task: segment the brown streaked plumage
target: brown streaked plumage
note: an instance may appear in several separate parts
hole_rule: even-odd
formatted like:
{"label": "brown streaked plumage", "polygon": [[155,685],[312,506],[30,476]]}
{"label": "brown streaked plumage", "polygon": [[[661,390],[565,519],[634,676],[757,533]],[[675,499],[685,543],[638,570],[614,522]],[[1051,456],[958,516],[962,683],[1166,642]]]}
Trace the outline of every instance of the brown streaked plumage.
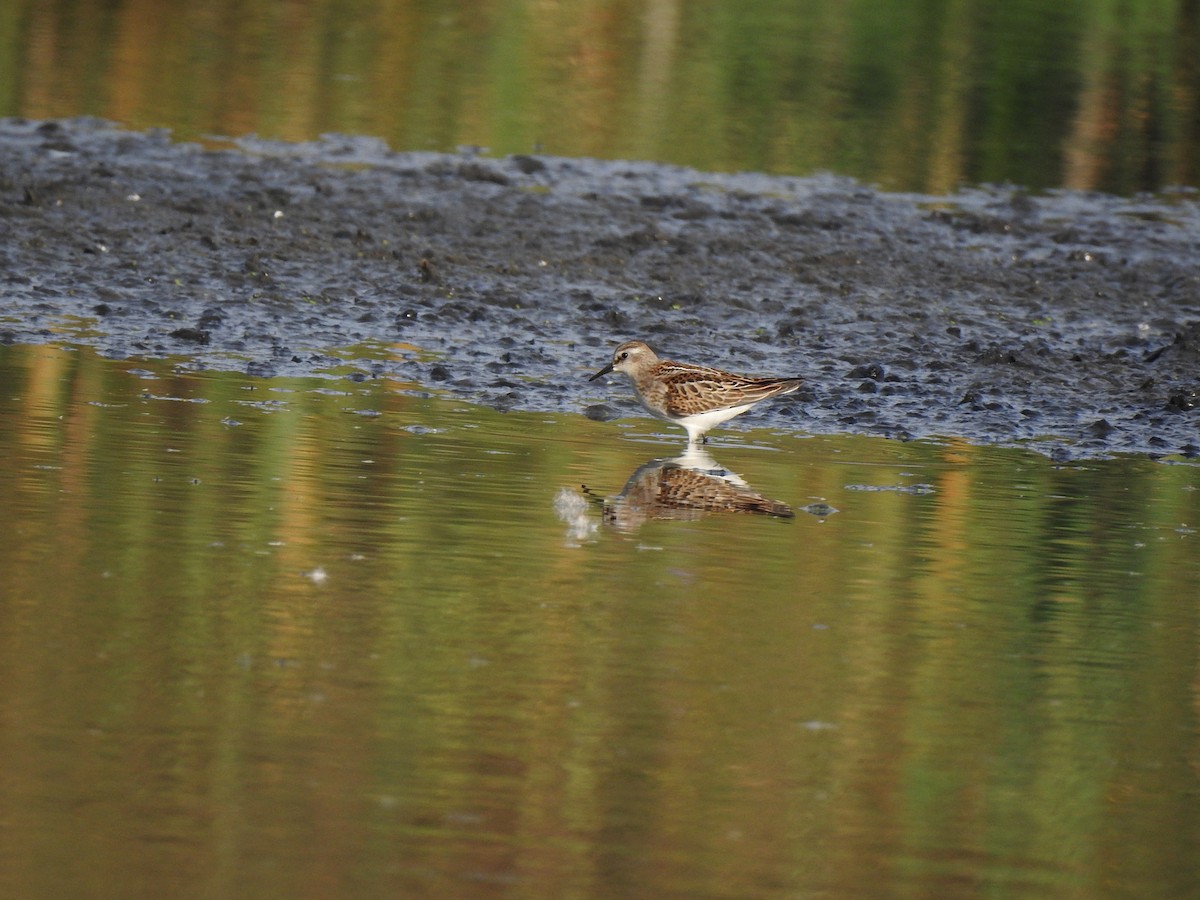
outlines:
{"label": "brown streaked plumage", "polygon": [[643,341],[628,341],[616,348],[612,361],[589,379],[593,381],[611,372],[621,373],[631,380],[642,404],[650,413],[662,419],[682,425],[687,431],[690,445],[713,427],[748,410],[756,404],[777,396],[795,392],[803,381],[799,378],[765,378],[740,375],[713,368],[662,360]]}
{"label": "brown streaked plumage", "polygon": [[711,513],[722,512],[752,514],[787,519],[795,518],[795,512],[787,504],[767,498],[758,493],[739,476],[721,467],[701,448],[690,443],[687,452],[678,458],[651,460],[634,472],[619,495],[604,499],[603,521],[623,531],[633,531],[648,520],[694,520]]}

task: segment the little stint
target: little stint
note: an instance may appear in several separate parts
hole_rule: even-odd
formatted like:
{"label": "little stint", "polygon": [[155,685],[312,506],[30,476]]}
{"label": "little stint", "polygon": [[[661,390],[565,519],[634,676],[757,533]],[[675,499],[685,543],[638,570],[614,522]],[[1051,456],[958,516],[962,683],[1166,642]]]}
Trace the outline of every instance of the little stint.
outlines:
{"label": "little stint", "polygon": [[683,426],[688,433],[689,445],[706,440],[703,435],[713,427],[747,411],[757,404],[774,397],[795,392],[802,384],[801,378],[766,378],[740,375],[712,368],[660,359],[646,343],[635,340],[626,342],[616,348],[612,361],[588,380],[593,381],[611,372],[621,373],[630,379],[643,406],[654,416]]}

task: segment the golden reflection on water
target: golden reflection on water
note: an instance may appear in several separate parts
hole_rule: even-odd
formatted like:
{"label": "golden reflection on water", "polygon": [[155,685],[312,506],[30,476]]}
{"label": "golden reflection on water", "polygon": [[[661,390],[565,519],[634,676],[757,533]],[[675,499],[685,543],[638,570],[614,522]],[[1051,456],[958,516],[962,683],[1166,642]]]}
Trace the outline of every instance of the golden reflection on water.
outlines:
{"label": "golden reflection on water", "polygon": [[762,496],[797,509],[826,502],[839,514],[788,519],[723,514],[569,534],[554,505],[562,490],[617,495],[650,453],[669,454],[648,422],[598,425],[577,414],[498,414],[376,380],[270,379],[187,371],[168,362],[112,361],[61,347],[0,347],[0,515],[12,524],[0,549],[0,794],[3,883],[12,896],[223,895],[866,896],[984,891],[1082,896],[1195,894],[1199,748],[1197,467],[1133,459],[1060,466],[1028,453],[963,445],[729,432],[710,451]]}
{"label": "golden reflection on water", "polygon": [[1132,192],[1197,182],[1200,160],[1194,120],[1200,97],[1200,27],[1190,3],[1168,1],[1119,10],[1100,0],[1072,4],[967,2],[831,4],[817,0],[695,4],[664,0],[647,3],[439,2],[288,0],[179,4],[142,0],[11,0],[0,28],[0,114],[40,118],[95,114],[136,128],[165,127],[188,140],[214,135],[310,140],[331,132],[380,137],[399,150],[448,150],[474,144],[501,154],[531,152],[677,163],[711,171],[747,170],[797,174],[834,170],[890,189],[949,193],[966,181]]}

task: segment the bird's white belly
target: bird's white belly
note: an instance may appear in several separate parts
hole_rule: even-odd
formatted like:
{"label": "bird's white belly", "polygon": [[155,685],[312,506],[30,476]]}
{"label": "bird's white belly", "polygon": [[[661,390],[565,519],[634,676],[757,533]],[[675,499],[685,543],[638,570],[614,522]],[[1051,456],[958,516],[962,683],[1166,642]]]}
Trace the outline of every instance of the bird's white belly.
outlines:
{"label": "bird's white belly", "polygon": [[674,418],[675,421],[680,422],[686,421],[691,427],[706,431],[752,408],[756,404],[747,404]]}

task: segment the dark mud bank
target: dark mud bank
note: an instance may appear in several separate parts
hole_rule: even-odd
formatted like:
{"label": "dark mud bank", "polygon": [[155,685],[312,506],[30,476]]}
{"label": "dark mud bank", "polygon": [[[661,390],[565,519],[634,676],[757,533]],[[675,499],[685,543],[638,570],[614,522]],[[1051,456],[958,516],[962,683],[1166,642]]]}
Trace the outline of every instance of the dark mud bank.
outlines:
{"label": "dark mud bank", "polygon": [[1038,438],[1037,449],[1066,458],[1122,452],[1196,455],[1200,447],[1200,209],[1194,192],[1134,199],[1064,193],[1033,197],[1017,189],[970,190],[945,198],[880,193],[845,178],[710,174],[651,164],[549,158],[393,153],[375,141],[338,138],[300,145],[245,140],[221,151],[172,142],[162,133],[131,133],[92,119],[45,123],[0,120],[0,341],[33,342],[72,340],[117,357],[181,356],[185,366],[243,370],[260,376],[311,374],[354,359],[355,377],[389,376],[493,406],[608,416],[634,409],[628,387],[586,382],[620,340],[643,338],[671,357],[739,370],[805,376],[809,393],[730,424],[818,432],[866,432],[898,437],[954,436],[1003,445]]}

